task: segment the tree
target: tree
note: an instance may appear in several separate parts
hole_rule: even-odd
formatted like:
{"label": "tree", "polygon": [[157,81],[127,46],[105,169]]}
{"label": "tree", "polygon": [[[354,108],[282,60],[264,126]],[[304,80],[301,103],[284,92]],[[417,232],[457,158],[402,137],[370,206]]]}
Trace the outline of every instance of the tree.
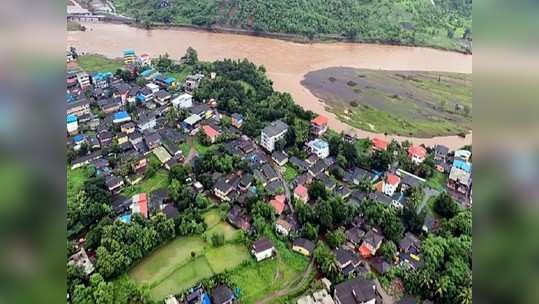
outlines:
{"label": "tree", "polygon": [[306,223],[303,228],[303,235],[304,237],[313,241],[317,240],[318,238],[318,226],[316,226],[310,223]]}
{"label": "tree", "polygon": [[309,196],[312,200],[323,199],[327,199],[327,192],[324,185],[319,181],[315,181],[309,186],[308,191]]}
{"label": "tree", "polygon": [[459,208],[458,206],[451,197],[450,195],[445,192],[442,192],[435,200],[434,205],[433,207],[435,212],[439,215],[447,219],[449,219],[453,217],[457,214]]}
{"label": "tree", "polygon": [[397,252],[397,248],[394,242],[389,240],[383,242],[378,251],[379,254],[384,257],[384,259],[390,262],[393,262],[396,256]]}
{"label": "tree", "polygon": [[333,227],[333,210],[331,204],[327,201],[321,201],[323,202],[319,202],[315,208],[318,220],[322,228],[324,232],[325,231]]}
{"label": "tree", "polygon": [[316,262],[321,272],[332,281],[336,281],[339,277],[340,273],[340,269],[336,262],[336,258],[334,253],[323,243],[319,243],[316,248],[313,255]]}
{"label": "tree", "polygon": [[343,228],[341,227],[337,229],[330,232],[326,235],[326,240],[328,244],[331,248],[335,248],[339,247],[345,242],[346,238],[346,236]]}
{"label": "tree", "polygon": [[442,231],[449,235],[457,236],[466,235],[472,237],[472,214],[471,209],[467,209],[460,212],[455,216],[442,224]]}
{"label": "tree", "polygon": [[222,233],[213,233],[211,236],[211,242],[212,246],[217,247],[221,246],[224,244],[225,240],[224,234]]}
{"label": "tree", "polygon": [[426,216],[426,212],[427,211],[423,210],[419,213],[416,209],[416,205],[411,201],[405,205],[403,209],[402,217],[403,223],[406,229],[416,234],[421,232],[424,222]]}
{"label": "tree", "polygon": [[169,173],[169,181],[176,180],[180,182],[180,183],[184,183],[186,180],[189,174],[187,167],[184,166],[180,164],[175,164],[171,169]]}
{"label": "tree", "polygon": [[181,58],[182,62],[188,65],[194,65],[198,63],[198,55],[197,51],[193,48],[192,47],[188,47],[186,51],[186,54]]}

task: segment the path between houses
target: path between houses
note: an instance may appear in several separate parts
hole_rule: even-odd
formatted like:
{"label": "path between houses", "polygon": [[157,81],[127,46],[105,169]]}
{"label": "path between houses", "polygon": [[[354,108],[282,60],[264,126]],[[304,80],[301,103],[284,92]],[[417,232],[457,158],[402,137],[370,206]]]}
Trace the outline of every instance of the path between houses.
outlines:
{"label": "path between houses", "polygon": [[294,209],[291,198],[290,188],[288,184],[288,183],[283,176],[280,168],[274,163],[273,162],[273,167],[275,170],[283,186],[283,188],[285,192],[286,200],[288,203],[288,204],[290,207],[291,212],[294,213]]}
{"label": "path between houses", "polygon": [[[295,284],[296,280],[292,280],[285,285],[283,289],[276,291],[270,294],[264,298],[256,302],[258,304],[263,304],[270,303],[276,299],[298,291],[305,286],[304,285],[309,278],[313,270],[314,263],[314,259],[311,259],[310,263],[306,268],[301,276],[299,281]],[[294,284],[294,286],[290,285]]]}
{"label": "path between houses", "polygon": [[[374,282],[378,293],[382,299],[382,303],[385,304],[391,304],[395,303],[395,299],[384,290],[379,281],[376,277],[374,280]],[[371,268],[369,264],[367,263],[365,263],[366,267],[368,271],[371,271]]]}

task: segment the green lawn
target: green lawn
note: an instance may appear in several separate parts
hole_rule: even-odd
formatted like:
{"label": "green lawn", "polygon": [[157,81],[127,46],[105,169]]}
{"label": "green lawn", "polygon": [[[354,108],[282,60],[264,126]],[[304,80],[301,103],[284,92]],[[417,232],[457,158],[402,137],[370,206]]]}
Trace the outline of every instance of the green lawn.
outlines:
{"label": "green lawn", "polygon": [[[203,240],[202,236],[190,236],[188,237],[178,237],[169,243],[158,249],[139,263],[129,271],[129,276],[140,285],[145,285],[149,287],[151,297],[155,300],[160,300],[171,294],[178,293],[192,286],[201,280],[223,271],[233,269],[245,261],[251,259],[247,248],[240,244],[228,243],[220,247],[213,247]],[[213,209],[204,214],[205,220],[209,227],[211,232],[224,232],[227,241],[240,232],[221,220],[219,209]],[[195,259],[191,255],[191,251],[196,253]]]}
{"label": "green lawn", "polygon": [[180,146],[180,150],[181,150],[184,157],[187,157],[189,154],[191,148],[189,144],[187,143],[182,143]]}
{"label": "green lawn", "polygon": [[294,180],[298,174],[297,170],[290,165],[291,164],[286,164],[284,168],[285,170],[283,173],[283,175],[284,179],[288,182],[290,182]]}
{"label": "green lawn", "polygon": [[252,260],[248,263],[242,265],[234,270],[231,275],[231,280],[241,289],[241,303],[254,303],[270,293],[281,289],[286,286],[293,285],[302,275],[308,264],[308,258],[291,251],[284,242],[274,240],[277,250],[277,257],[257,263],[256,261]]}
{"label": "green lawn", "polygon": [[198,152],[196,153],[202,154],[206,153],[208,150],[212,148],[212,146],[206,146],[199,142],[198,136],[195,136],[192,141],[194,149]]}
{"label": "green lawn", "polygon": [[186,65],[182,65],[182,70],[178,72],[167,72],[163,74],[167,77],[172,77],[176,78],[176,81],[181,84],[182,83],[184,82],[188,75],[192,73],[193,69],[191,66]]}
{"label": "green lawn", "polygon": [[67,197],[68,201],[73,200],[81,188],[88,177],[87,169],[83,167],[84,168],[79,168],[72,170],[67,168]]}
{"label": "green lawn", "polygon": [[434,173],[432,177],[428,179],[427,180],[426,184],[433,189],[442,191],[445,189],[447,182],[448,177],[444,174],[440,172],[436,171],[434,171]]}
{"label": "green lawn", "polygon": [[86,55],[79,56],[77,61],[80,68],[89,73],[96,72],[110,72],[114,73],[117,69],[121,69],[123,66],[123,62],[120,60],[107,58],[101,55],[91,54]]}
{"label": "green lawn", "polygon": [[145,179],[134,185],[125,187],[122,191],[122,195],[130,196],[135,194],[144,192],[149,193],[154,190],[161,188],[168,187],[168,172],[163,169],[159,169],[151,178]]}

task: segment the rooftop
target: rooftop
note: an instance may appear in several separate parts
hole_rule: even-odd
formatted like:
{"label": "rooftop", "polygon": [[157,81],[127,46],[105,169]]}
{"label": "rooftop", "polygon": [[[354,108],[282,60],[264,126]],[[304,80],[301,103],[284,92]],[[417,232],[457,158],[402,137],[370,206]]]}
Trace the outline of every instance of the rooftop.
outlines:
{"label": "rooftop", "polygon": [[283,122],[279,120],[276,120],[262,130],[262,133],[266,134],[267,136],[272,137],[276,136],[282,133],[283,132],[287,131],[288,127],[288,125]]}

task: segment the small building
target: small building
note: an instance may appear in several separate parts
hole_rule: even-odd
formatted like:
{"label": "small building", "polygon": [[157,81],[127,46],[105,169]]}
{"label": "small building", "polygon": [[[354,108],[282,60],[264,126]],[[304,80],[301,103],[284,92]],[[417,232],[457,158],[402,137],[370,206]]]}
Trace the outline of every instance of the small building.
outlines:
{"label": "small building", "polygon": [[190,108],[193,106],[192,99],[192,95],[185,93],[175,97],[172,101],[172,105],[176,108],[185,109]]}
{"label": "small building", "polygon": [[372,146],[373,149],[379,151],[385,151],[387,148],[389,144],[389,142],[385,140],[378,137],[376,137],[371,140]]}
{"label": "small building", "polygon": [[231,116],[231,122],[232,126],[233,126],[239,129],[240,128],[242,127],[243,123],[243,117],[241,114],[237,113],[233,113]]}
{"label": "small building", "polygon": [[357,227],[352,227],[345,232],[347,242],[348,242],[354,246],[359,246],[362,240],[365,233],[361,228]]}
{"label": "small building", "polygon": [[292,228],[292,225],[285,220],[283,219],[277,219],[275,223],[275,228],[276,232],[284,236],[288,236]]}
{"label": "small building", "polygon": [[462,150],[464,149],[455,151],[454,156],[455,159],[461,159],[465,161],[469,161],[471,157],[472,154],[473,153],[467,150]]}
{"label": "small building", "polygon": [[131,121],[131,118],[129,114],[125,111],[118,111],[120,112],[116,112],[113,117],[113,122],[114,124],[118,124],[126,122]]}
{"label": "small building", "polygon": [[76,267],[82,270],[84,274],[88,276],[95,270],[94,266],[90,260],[84,248],[82,247],[79,251],[71,256],[70,256],[68,264]]}
{"label": "small building", "polygon": [[209,125],[205,125],[201,127],[204,133],[210,140],[210,141],[212,144],[216,142],[217,138],[221,135],[219,131],[215,130],[214,128]]}
{"label": "small building", "polygon": [[133,214],[138,213],[136,214],[140,214],[143,218],[148,218],[148,201],[147,194],[145,193],[141,193],[134,195],[132,198],[132,202],[130,206],[131,212]]}
{"label": "small building", "polygon": [[298,185],[294,190],[294,198],[296,198],[298,200],[304,202],[302,203],[307,203],[309,199],[308,190],[305,186],[301,185]]}
{"label": "small building", "polygon": [[315,140],[308,142],[307,146],[309,147],[311,152],[317,156],[318,158],[323,159],[329,156],[329,144],[325,141],[321,139],[315,139]]}
{"label": "small building", "polygon": [[121,132],[128,134],[135,132],[135,124],[133,122],[129,122],[124,124],[120,127]]}
{"label": "small building", "polygon": [[292,250],[306,256],[311,256],[313,253],[315,248],[315,244],[311,241],[307,239],[303,238],[299,238],[294,241],[292,245]]}
{"label": "small building", "polygon": [[230,176],[226,176],[220,177],[214,185],[214,192],[215,196],[216,196],[223,201],[229,201],[231,200],[229,196],[229,195],[236,187],[239,183],[239,179],[236,175],[232,175]]}
{"label": "small building", "polygon": [[182,122],[182,126],[184,130],[188,133],[196,129],[197,128],[197,124],[203,119],[198,115],[196,114],[192,114],[192,115],[188,117]]}
{"label": "small building", "polygon": [[230,288],[223,284],[221,284],[217,286],[211,291],[211,303],[214,304],[229,304],[233,303],[235,299],[235,295],[234,294]]}
{"label": "small building", "polygon": [[374,282],[363,278],[358,277],[346,281],[336,285],[335,287],[334,294],[335,303],[340,304],[376,304],[376,286]]}
{"label": "small building", "polygon": [[425,160],[427,153],[426,149],[424,148],[425,147],[412,145],[408,149],[408,156],[412,161],[413,163],[418,164],[422,163]]}
{"label": "small building", "polygon": [[124,185],[124,182],[122,178],[117,176],[111,175],[112,176],[108,176],[105,180],[105,184],[108,190],[114,194],[119,192],[120,188]]}
{"label": "small building", "polygon": [[274,151],[272,154],[272,158],[278,165],[282,167],[283,166],[288,162],[288,155],[281,151]]}
{"label": "small building", "polygon": [[324,116],[320,115],[312,120],[311,121],[311,134],[315,135],[316,136],[320,136],[324,134],[327,131],[328,127],[328,118]]}
{"label": "small building", "polygon": [[275,144],[278,140],[283,139],[288,129],[288,125],[286,125],[283,121],[278,120],[273,122],[269,125],[262,129],[261,134],[261,139],[260,143],[267,151],[272,152],[275,148]]}
{"label": "small building", "polygon": [[360,253],[362,257],[366,258],[375,255],[377,250],[379,249],[384,238],[375,228],[373,228],[367,232],[363,238],[363,242],[359,248],[359,253]]}
{"label": "small building", "polygon": [[397,189],[400,183],[401,179],[400,177],[394,174],[388,174],[385,179],[383,183],[383,185],[382,192],[385,194],[389,196],[393,196],[393,195]]}
{"label": "small building", "polygon": [[270,205],[275,209],[275,213],[278,215],[282,214],[282,213],[284,210],[286,201],[286,197],[283,195],[277,195],[270,201]]}
{"label": "small building", "polygon": [[273,244],[270,240],[266,238],[262,238],[254,242],[251,247],[251,252],[255,257],[257,261],[258,262],[259,262],[268,258],[272,257],[276,252],[276,250]]}
{"label": "small building", "polygon": [[172,157],[164,147],[160,146],[158,147],[157,147],[152,151],[157,158],[158,158],[162,165],[169,161]]}
{"label": "small building", "polygon": [[139,131],[143,132],[147,130],[151,130],[155,128],[157,123],[156,122],[156,116],[151,113],[143,113],[141,114],[140,114],[138,119],[137,122],[137,126],[139,130]]}
{"label": "small building", "polygon": [[447,184],[448,189],[452,190],[464,195],[468,195],[470,193],[471,189],[472,182],[471,173],[467,172],[466,171],[456,167],[452,167],[449,176]]}
{"label": "small building", "polygon": [[67,106],[66,114],[69,115],[74,115],[78,117],[91,113],[90,108],[90,103],[87,99],[83,98],[78,100],[74,102],[68,103]]}
{"label": "small building", "polygon": [[78,121],[77,116],[76,116],[72,114],[66,116],[66,122],[67,132],[71,135],[73,135],[78,133]]}
{"label": "small building", "polygon": [[171,95],[168,91],[164,90],[160,90],[154,94],[154,101],[161,106],[164,106],[168,104],[169,103],[171,99]]}
{"label": "small building", "polygon": [[449,148],[447,146],[436,144],[434,150],[434,158],[435,160],[439,160],[444,162],[447,161],[447,157],[449,152]]}

